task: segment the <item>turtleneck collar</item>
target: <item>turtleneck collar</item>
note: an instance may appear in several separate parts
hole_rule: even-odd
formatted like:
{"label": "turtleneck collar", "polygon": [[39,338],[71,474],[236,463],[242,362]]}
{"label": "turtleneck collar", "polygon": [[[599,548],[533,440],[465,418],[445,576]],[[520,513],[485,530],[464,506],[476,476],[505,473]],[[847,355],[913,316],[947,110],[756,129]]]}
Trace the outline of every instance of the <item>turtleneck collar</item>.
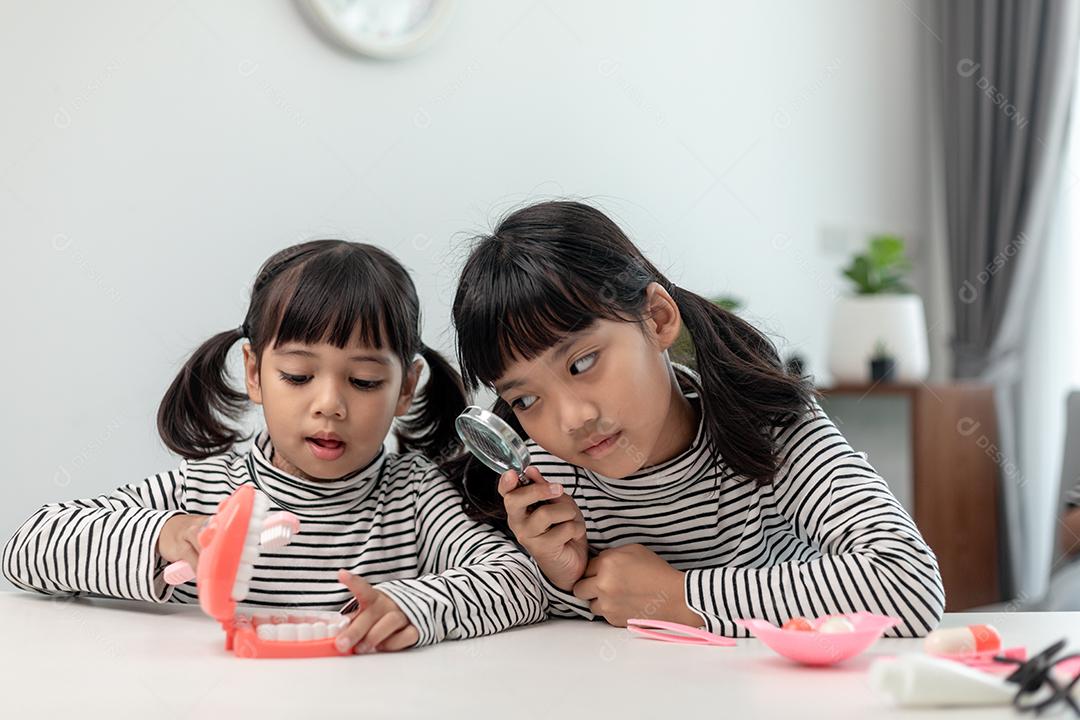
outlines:
{"label": "turtleneck collar", "polygon": [[387,456],[385,446],[381,447],[378,453],[366,466],[341,478],[330,480],[310,480],[301,478],[283,471],[273,465],[275,451],[267,431],[263,430],[256,436],[246,461],[252,480],[259,489],[266,493],[276,505],[296,513],[306,515],[329,515],[349,510],[363,500],[378,484]]}
{"label": "turtleneck collar", "polygon": [[688,448],[673,458],[662,463],[644,468],[623,478],[609,478],[582,467],[581,469],[594,485],[610,496],[618,499],[639,501],[646,500],[658,500],[678,494],[697,481],[716,461],[708,451],[708,443],[704,428],[704,418],[700,410],[700,379],[696,373],[685,366],[673,364],[679,384],[684,396],[699,409],[699,422],[694,438]]}

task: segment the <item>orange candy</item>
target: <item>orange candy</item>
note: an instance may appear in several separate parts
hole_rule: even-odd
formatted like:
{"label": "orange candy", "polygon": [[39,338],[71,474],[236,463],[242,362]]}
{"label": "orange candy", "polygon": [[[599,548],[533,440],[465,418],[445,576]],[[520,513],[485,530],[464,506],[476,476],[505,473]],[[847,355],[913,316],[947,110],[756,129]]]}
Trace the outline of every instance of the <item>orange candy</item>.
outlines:
{"label": "orange candy", "polygon": [[805,631],[813,631],[813,627],[810,622],[810,621],[803,617],[793,617],[782,624],[781,628],[782,630]]}

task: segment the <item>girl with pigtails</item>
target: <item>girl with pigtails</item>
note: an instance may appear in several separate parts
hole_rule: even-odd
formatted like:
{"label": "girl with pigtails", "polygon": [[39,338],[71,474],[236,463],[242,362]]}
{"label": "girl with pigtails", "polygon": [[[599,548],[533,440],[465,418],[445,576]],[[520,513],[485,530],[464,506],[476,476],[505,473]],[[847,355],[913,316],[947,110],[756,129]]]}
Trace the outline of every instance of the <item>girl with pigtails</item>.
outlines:
{"label": "girl with pigtails", "polygon": [[[419,302],[413,282],[399,262],[376,246],[322,239],[290,247],[269,258],[257,274],[246,316],[238,328],[214,335],[194,352],[165,394],[158,413],[158,429],[164,444],[183,458],[178,467],[97,497],[45,504],[21,526],[3,549],[3,574],[18,587],[51,595],[91,594],[156,602],[197,603],[195,582],[170,587],[162,577],[167,564],[182,560],[196,568],[200,549],[196,534],[219,503],[241,485],[252,484],[269,498],[271,510],[291,511],[301,521],[301,534],[285,547],[259,555],[246,604],[271,608],[341,610],[352,617],[337,637],[338,650],[359,653],[392,650],[491,633],[543,619],[547,605],[533,565],[510,541],[489,526],[465,517],[459,493],[429,457],[448,458],[459,451],[452,421],[466,405],[461,377],[446,360],[421,342]],[[265,427],[251,441],[236,426],[251,402],[261,407]],[[242,343],[245,389],[232,386],[225,361],[236,344]],[[383,444],[396,418],[399,453],[389,453]],[[421,370],[426,364],[429,378],[420,386]]]}

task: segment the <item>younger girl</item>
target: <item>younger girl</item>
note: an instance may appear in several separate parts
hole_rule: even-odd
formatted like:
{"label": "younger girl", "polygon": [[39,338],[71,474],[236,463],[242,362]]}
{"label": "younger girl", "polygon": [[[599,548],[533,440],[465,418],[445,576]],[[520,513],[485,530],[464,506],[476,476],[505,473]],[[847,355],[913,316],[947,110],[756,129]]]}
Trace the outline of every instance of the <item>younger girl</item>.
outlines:
{"label": "younger girl", "polygon": [[[862,610],[899,616],[893,635],[923,635],[938,624],[945,599],[935,556],[864,454],[855,453],[817,404],[806,380],[785,374],[771,341],[741,318],[670,282],[602,212],[577,202],[547,202],[516,211],[476,245],[464,268],[453,307],[461,366],[470,388],[487,383],[500,395],[494,410],[530,438],[532,483],[519,487],[512,470],[497,481],[477,463],[467,462],[453,474],[479,512],[498,513],[541,570],[553,614],[603,618],[620,627],[633,617],[665,618],[728,635],[745,634],[733,621],[738,618],[763,618],[778,624],[792,618]],[[669,363],[667,352],[685,325],[693,341],[696,371]]]}
{"label": "younger girl", "polygon": [[[397,650],[447,639],[479,636],[544,618],[546,603],[532,564],[505,537],[464,515],[459,494],[426,457],[448,457],[458,451],[452,420],[466,404],[460,376],[438,353],[421,344],[418,293],[404,268],[386,252],[368,245],[325,239],[294,246],[271,257],[257,273],[246,318],[240,328],[218,333],[196,350],[165,394],[158,413],[159,433],[167,446],[185,458],[180,467],[95,498],[48,504],[29,517],[4,548],[3,572],[18,587],[50,594],[87,593],[158,602],[197,602],[194,582],[173,588],[163,583],[163,569],[175,560],[198,564],[197,530],[222,500],[243,484],[252,484],[271,498],[271,510],[286,509],[300,517],[302,533],[283,549],[261,554],[246,603],[270,607],[338,609],[353,599],[361,608],[337,639],[341,651]],[[233,448],[246,438],[234,427],[249,399],[262,407],[266,428],[246,451]],[[243,352],[247,395],[229,385],[225,359],[235,343],[244,339]],[[395,417],[402,417],[397,435],[404,454],[389,454],[382,445]],[[415,404],[422,357],[431,374]]]}

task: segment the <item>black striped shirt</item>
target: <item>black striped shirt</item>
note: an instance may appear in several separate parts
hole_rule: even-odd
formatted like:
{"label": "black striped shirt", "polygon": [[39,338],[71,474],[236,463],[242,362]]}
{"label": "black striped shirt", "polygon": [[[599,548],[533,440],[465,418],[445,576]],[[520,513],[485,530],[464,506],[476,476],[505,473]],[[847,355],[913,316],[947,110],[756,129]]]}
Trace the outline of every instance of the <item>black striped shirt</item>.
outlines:
{"label": "black striped shirt", "polygon": [[274,449],[264,431],[246,452],[235,451],[200,461],[183,461],[179,467],[94,498],[47,504],[32,515],[5,545],[2,572],[15,586],[52,595],[84,593],[157,602],[197,603],[195,581],[174,588],[163,582],[164,563],[156,551],[158,536],[166,520],[178,513],[212,514],[220,502],[242,484],[253,484],[270,498],[272,510],[289,510],[299,517],[302,530],[287,547],[261,554],[245,605],[331,610],[342,608],[353,596],[335,577],[340,567],[360,575],[394,600],[419,632],[419,645],[487,634],[545,618],[546,600],[533,565],[510,541],[488,526],[472,521],[464,514],[459,493],[430,461],[417,454],[395,455],[382,450],[368,466],[345,478],[331,481],[310,481],[287,474],[272,465]]}
{"label": "black striped shirt", "polygon": [[[783,465],[771,484],[760,487],[710,459],[702,423],[690,447],[674,459],[621,479],[607,478],[560,460],[530,440],[531,461],[548,480],[563,484],[581,509],[587,528],[587,541],[594,551],[631,544],[642,544],[685,573],[685,599],[687,606],[702,617],[708,630],[732,637],[748,634],[732,622],[738,618],[762,618],[778,624],[793,616],[810,617],[861,610],[898,616],[903,621],[888,633],[894,636],[921,636],[936,626],[944,610],[944,592],[936,558],[912,521],[863,454],[855,452],[816,402],[811,412],[774,436]],[[543,579],[553,615],[593,617],[587,604]],[[698,378],[685,368],[676,367],[689,399],[696,403]]]}

